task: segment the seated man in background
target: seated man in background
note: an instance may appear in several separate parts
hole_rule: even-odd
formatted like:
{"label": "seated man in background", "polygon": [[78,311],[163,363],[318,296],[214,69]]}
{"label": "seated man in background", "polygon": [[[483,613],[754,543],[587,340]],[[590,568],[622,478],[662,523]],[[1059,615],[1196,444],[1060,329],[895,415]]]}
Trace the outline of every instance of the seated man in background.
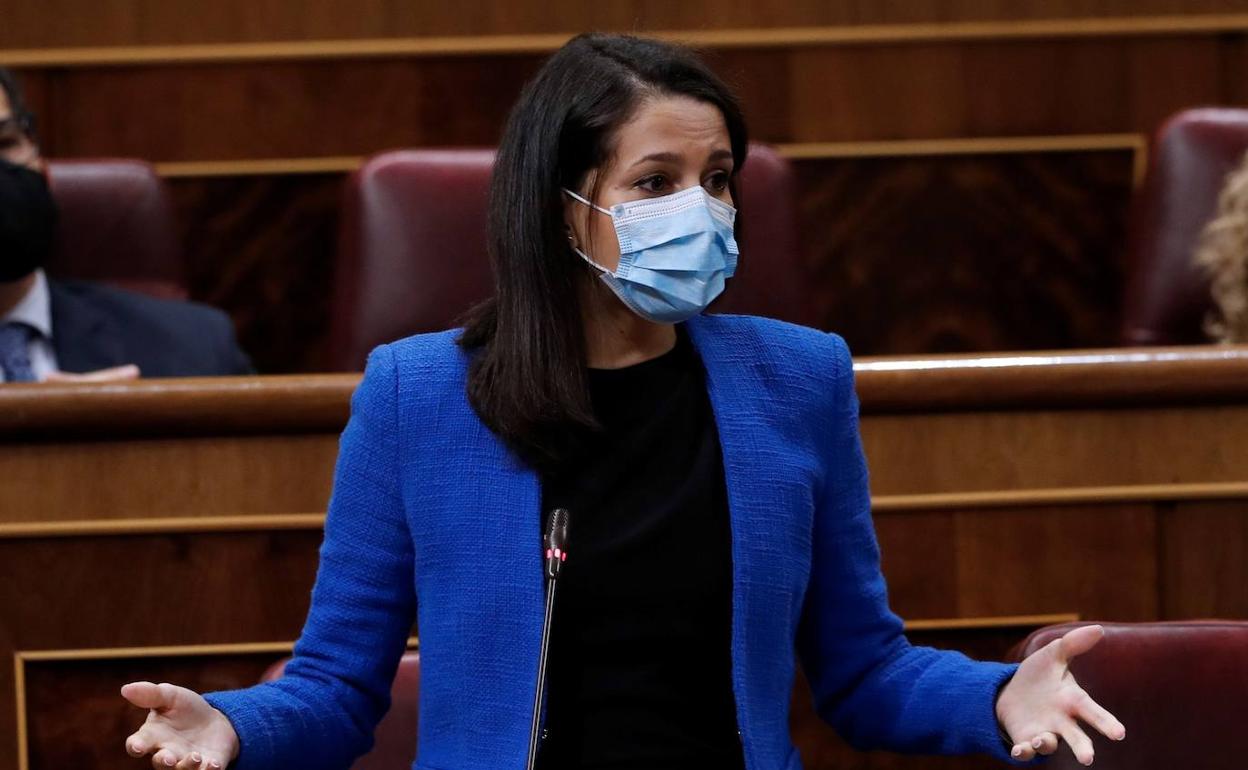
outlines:
{"label": "seated man in background", "polygon": [[0,67],[0,379],[6,382],[79,379],[130,379],[140,377],[237,375],[253,373],[249,358],[238,346],[230,319],[221,311],[194,303],[165,300],[98,284],[50,280],[41,269],[52,252],[58,214],[33,129],[34,121],[10,72]]}

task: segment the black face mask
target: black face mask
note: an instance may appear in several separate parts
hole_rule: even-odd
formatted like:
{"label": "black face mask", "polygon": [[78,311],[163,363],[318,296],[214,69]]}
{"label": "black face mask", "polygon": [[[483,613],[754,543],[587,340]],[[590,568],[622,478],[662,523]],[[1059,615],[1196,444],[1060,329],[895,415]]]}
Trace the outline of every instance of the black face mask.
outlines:
{"label": "black face mask", "polygon": [[44,175],[28,168],[0,160],[0,282],[12,282],[23,278],[44,265],[50,254],[55,234],[58,212]]}

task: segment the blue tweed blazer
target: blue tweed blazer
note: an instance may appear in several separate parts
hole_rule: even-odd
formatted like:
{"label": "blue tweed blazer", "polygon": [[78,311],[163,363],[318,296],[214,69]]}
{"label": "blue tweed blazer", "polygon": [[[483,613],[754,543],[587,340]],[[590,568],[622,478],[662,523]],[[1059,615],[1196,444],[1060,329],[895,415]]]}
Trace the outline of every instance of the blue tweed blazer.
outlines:
{"label": "blue tweed blazer", "polygon": [[[377,349],[371,356],[342,439],[310,614],[291,663],[280,681],[207,696],[232,722],[241,740],[238,770],[281,768],[345,768],[371,745],[371,731],[389,706],[389,685],[414,619],[418,624],[422,662],[418,770],[519,770],[525,764],[544,604],[539,539],[540,481],[480,421],[466,400],[467,355],[454,344],[455,331],[415,336]],[[748,770],[795,770],[802,765],[790,739],[788,707],[798,658],[810,682],[818,710],[852,745],[922,753],[989,753],[1009,762],[995,719],[995,696],[1015,668],[908,644],[899,618],[888,607],[873,528],[849,352],[839,337],[799,326],[748,316],[704,315],[687,321],[688,333],[703,362],[723,454],[732,532],[733,587],[732,676],[740,731]]]}

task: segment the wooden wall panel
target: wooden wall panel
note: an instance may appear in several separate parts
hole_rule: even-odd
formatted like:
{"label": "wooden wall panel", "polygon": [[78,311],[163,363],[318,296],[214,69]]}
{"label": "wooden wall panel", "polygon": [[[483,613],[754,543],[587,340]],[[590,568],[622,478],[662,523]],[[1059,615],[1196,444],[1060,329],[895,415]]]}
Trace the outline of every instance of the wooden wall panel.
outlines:
{"label": "wooden wall panel", "polygon": [[412,36],[525,34],[568,32],[585,29],[714,29],[933,23],[1111,17],[1141,17],[1175,14],[1243,12],[1248,9],[1240,0],[1029,0],[1009,4],[990,0],[923,0],[892,4],[858,0],[817,1],[759,0],[748,3],[670,3],[657,0],[587,3],[571,1],[502,3],[479,0],[449,4],[378,0],[347,3],[269,0],[204,3],[191,0],[42,0],[36,4],[5,0],[5,24],[0,27],[0,48],[22,48],[400,37]]}
{"label": "wooden wall panel", "polygon": [[[801,202],[822,326],[844,333],[859,354],[1082,347],[1115,344],[1125,215],[1136,160],[1129,151],[1091,148],[1081,152],[1034,151],[986,156],[812,158],[799,162]],[[1166,115],[1191,104],[1248,102],[1248,33],[1120,35],[731,48],[712,51],[709,60],[740,89],[756,138],[775,143],[831,143],[831,155],[856,154],[861,142],[983,139],[1149,133]],[[398,146],[492,145],[521,84],[540,66],[544,53],[357,58],[29,69],[23,75],[43,120],[45,148],[53,156],[137,156],[160,162],[186,162],[355,157]],[[173,184],[186,234],[195,297],[228,308],[262,372],[310,371],[322,368],[335,229],[335,175],[281,175],[179,179]]]}
{"label": "wooden wall panel", "polygon": [[[844,334],[857,354],[1086,347],[1114,344],[1117,321],[1118,262],[1134,156],[1127,150],[1106,151],[797,160],[798,198],[812,275],[811,290],[824,327]],[[234,319],[242,343],[262,373],[305,372],[324,369],[337,232],[337,206],[342,174],[174,178],[171,183],[190,264],[192,297],[228,310]]]}
{"label": "wooden wall panel", "polygon": [[[873,472],[877,525],[893,606],[911,621],[930,621],[912,640],[999,659],[1037,623],[1001,615],[1072,612],[1089,619],[1172,619],[1185,614],[1248,614],[1248,589],[1242,558],[1248,546],[1248,451],[1242,349],[1209,358],[1204,351],[1169,351],[1130,373],[1090,353],[1057,367],[1043,356],[945,360],[946,369],[891,360],[863,361],[864,441]],[[333,437],[342,422],[351,378],[284,378],[133,385],[5,393],[8,431],[56,414],[30,404],[52,401],[62,411],[78,410],[94,394],[106,394],[115,409],[141,411],[143,423],[182,424],[187,435],[139,445],[124,420],[86,442],[47,431],[39,443],[6,431],[0,451],[0,502],[27,500],[31,512],[51,525],[91,513],[82,500],[113,498],[127,484],[132,527],[108,533],[20,532],[0,526],[0,659],[22,651],[31,767],[97,766],[109,770],[133,766],[121,753],[120,738],[142,718],[114,693],[123,681],[142,676],[206,687],[247,685],[275,655],[138,658],[132,647],[292,641],[304,620],[321,537],[315,521],[288,530],[290,508],[310,502],[290,485],[324,491],[331,474]],[[939,760],[851,752],[812,715],[808,694],[799,686],[793,702],[793,732],[811,770],[942,770],[990,767],[975,760]],[[951,413],[930,408],[930,391],[946,389],[949,381],[1010,387],[1018,400],[1010,407],[983,411],[973,403]],[[15,668],[0,665],[0,766],[7,767],[17,748]],[[913,412],[880,413],[880,388],[888,378],[869,365],[885,363],[909,376]],[[1126,376],[1144,377],[1158,390],[1196,402],[1232,398],[1220,407],[1159,405],[1122,392]],[[271,436],[228,427],[259,407],[230,397],[237,386],[268,394]],[[1055,368],[1062,373],[1062,388],[1091,398],[1083,408],[1051,409],[1033,386]],[[213,513],[239,512],[260,530],[182,531]],[[86,661],[50,660],[46,652],[78,648],[111,650]],[[1205,377],[1177,388],[1175,375],[1203,361]],[[13,479],[42,469],[36,496]],[[176,423],[175,405],[208,423]],[[66,692],[83,696],[71,712],[61,706]],[[286,420],[293,415],[307,419],[301,432]],[[238,475],[245,460],[254,466],[253,476]],[[337,400],[320,400],[328,387]]]}
{"label": "wooden wall panel", "polygon": [[[1166,115],[1194,104],[1227,103],[1244,96],[1242,78],[1233,77],[1245,61],[1244,33],[1215,36],[1089,38],[735,49],[712,52],[710,63],[739,88],[756,139],[773,143],[861,141],[1150,132]],[[165,161],[360,155],[398,146],[495,145],[505,117],[525,80],[541,65],[543,53],[403,58],[208,63],[23,70],[36,106],[42,105],[45,148],[53,156],[123,155]]]}
{"label": "wooden wall panel", "polygon": [[886,573],[891,606],[902,618],[951,618],[959,616],[959,600],[956,591],[959,584],[957,515],[950,511],[905,511],[875,515],[875,527],[881,553],[882,565]]}
{"label": "wooden wall panel", "polygon": [[250,176],[174,179],[170,183],[189,266],[191,297],[225,309],[233,317],[241,346],[250,353],[258,370],[266,373],[322,371],[327,368],[326,341],[334,276],[338,212],[343,174]]}
{"label": "wooden wall panel", "polygon": [[1248,546],[1248,503],[1241,500],[1227,501],[1185,502],[1165,507],[1159,521],[1162,547],[1160,562],[1162,608],[1167,618],[1248,618]]}
{"label": "wooden wall panel", "polygon": [[787,107],[794,135],[781,141],[854,141],[971,136],[1020,136],[1151,131],[1166,115],[1190,105],[1225,101],[1220,78],[1222,63],[1236,54],[1227,38],[1192,36],[1188,37],[992,41],[810,48],[787,53],[792,79]]}
{"label": "wooden wall panel", "polygon": [[[907,619],[954,617],[1001,617],[1034,614],[1075,614],[1098,619],[1128,621],[1153,619],[1160,616],[1156,557],[1160,542],[1152,503],[1132,505],[1051,506],[970,511],[877,512],[875,519],[894,610]],[[1181,595],[1191,595],[1189,585]]]}
{"label": "wooden wall panel", "polygon": [[[121,749],[125,738],[142,722],[142,712],[125,704],[116,692],[122,683],[143,679],[175,682],[200,692],[245,687],[255,683],[268,666],[285,655],[274,652],[225,653],[207,647],[198,654],[111,658],[91,656],[81,659],[30,660],[24,663],[24,701],[32,718],[28,730],[30,770],[55,770],[73,765],[101,770],[130,770],[135,764]],[[808,770],[844,770],[848,768],[939,770],[955,767],[964,770],[996,767],[991,761],[973,758],[905,757],[884,752],[863,753],[854,751],[815,713],[806,682],[799,675],[791,706],[793,737]],[[964,651],[976,658],[1000,660],[1034,628],[1022,626],[988,630],[920,632],[910,634],[914,643]],[[63,705],[69,701],[75,705],[69,714]]]}
{"label": "wooden wall panel", "polygon": [[1141,621],[1159,618],[1157,567],[1158,542],[1154,506],[1147,504],[1075,507],[1039,507],[1022,510],[993,509],[959,515],[957,526],[958,583],[956,593],[960,600],[958,616],[1003,616],[1019,614],[1077,612],[1083,617],[1109,621]]}
{"label": "wooden wall panel", "polygon": [[[293,640],[302,626],[314,576],[321,533],[317,530],[285,532],[219,533],[103,537],[0,539],[0,653],[7,662],[15,651],[230,643]],[[14,733],[13,666],[0,665],[0,742],[0,756],[6,767],[17,752]],[[76,724],[85,736],[95,733],[90,713],[74,717],[62,707],[50,712],[28,712],[28,722],[38,730],[46,720]]]}
{"label": "wooden wall panel", "polygon": [[[57,770],[74,766],[99,770],[133,770],[141,764],[125,755],[124,739],[141,725],[145,714],[123,702],[117,691],[124,682],[142,680],[174,682],[200,692],[244,687],[256,682],[268,666],[283,656],[278,653],[255,653],[240,655],[209,654],[205,655],[104,660],[35,661],[25,664],[26,702],[29,713],[37,717],[29,724],[30,770]],[[42,718],[59,713],[62,718]]]}
{"label": "wooden wall panel", "polygon": [[1124,151],[901,158],[805,160],[796,164],[806,243],[812,274],[811,291],[823,328],[840,332],[858,355],[1111,346],[1116,343],[1121,256],[1127,205],[1131,193],[1132,153]]}
{"label": "wooden wall panel", "polygon": [[1012,412],[937,413],[921,415],[865,414],[862,419],[863,444],[872,471],[871,484],[876,500],[911,501],[920,508],[935,504],[919,496],[1003,490],[1018,493],[1070,488],[1102,490],[1159,482],[1197,486],[1241,482],[1248,464],[1248,415],[1234,407],[1160,407],[1143,412],[1116,413],[1097,409],[1048,410],[1034,408],[1025,416]]}
{"label": "wooden wall panel", "polygon": [[[318,471],[294,478],[284,468],[291,467],[320,468],[332,464],[338,445],[333,436],[269,436],[218,438],[139,439],[112,442],[108,452],[101,452],[95,441],[0,444],[0,524],[116,520],[140,517],[204,517],[274,512],[305,514],[323,512],[329,497],[330,480]],[[213,469],[210,475],[187,474],[183,470],[190,465]],[[162,479],[160,485],[136,484],[133,479],[142,477]],[[257,465],[253,456],[264,456],[269,462]],[[88,480],[77,483],[64,483],[65,478]]]}
{"label": "wooden wall panel", "polygon": [[271,62],[252,64],[145,67],[61,71],[45,87],[51,110],[44,121],[45,152],[55,156],[123,155],[158,161],[358,155],[401,146],[497,144],[503,120],[525,79],[540,65],[539,57],[322,62]]}

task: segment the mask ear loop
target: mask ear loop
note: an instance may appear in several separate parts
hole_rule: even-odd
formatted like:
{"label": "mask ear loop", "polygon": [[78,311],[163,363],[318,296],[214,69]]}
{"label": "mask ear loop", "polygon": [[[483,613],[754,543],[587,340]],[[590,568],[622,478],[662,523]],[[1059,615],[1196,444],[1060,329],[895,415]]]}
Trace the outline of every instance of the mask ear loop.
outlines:
{"label": "mask ear loop", "polygon": [[[594,204],[588,200],[566,188],[561,188],[564,193],[575,200],[610,217],[611,215],[610,211]],[[586,262],[604,273],[613,274],[610,270],[601,265],[596,262],[577,246],[573,244],[571,248],[576,253]]]}
{"label": "mask ear loop", "polygon": [[611,216],[611,212],[608,210],[594,204],[578,194],[566,188],[561,188],[563,192],[577,201],[589,207],[609,216]]}

